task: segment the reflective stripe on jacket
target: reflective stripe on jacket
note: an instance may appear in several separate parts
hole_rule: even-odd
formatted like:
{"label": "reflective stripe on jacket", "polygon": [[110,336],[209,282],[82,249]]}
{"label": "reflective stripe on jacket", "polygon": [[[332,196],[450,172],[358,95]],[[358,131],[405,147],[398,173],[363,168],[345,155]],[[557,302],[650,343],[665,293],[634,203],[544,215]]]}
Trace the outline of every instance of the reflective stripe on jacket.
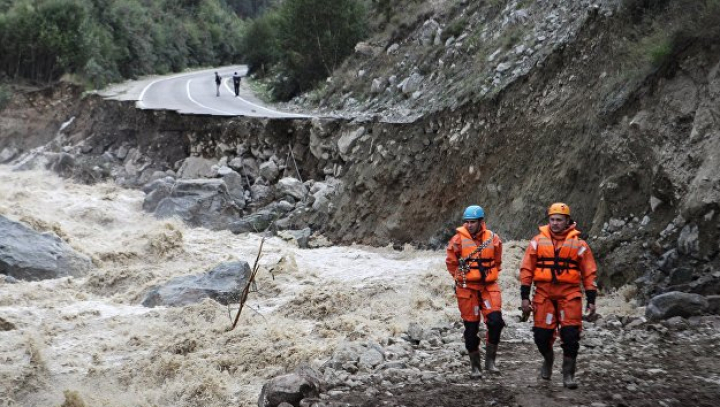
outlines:
{"label": "reflective stripe on jacket", "polygon": [[559,283],[580,284],[582,279],[581,272],[581,256],[586,249],[585,246],[579,238],[580,232],[574,229],[569,231],[562,242],[554,242],[549,231],[549,227],[541,227],[541,234],[536,237],[536,244],[537,256],[533,278],[533,282],[548,282]]}

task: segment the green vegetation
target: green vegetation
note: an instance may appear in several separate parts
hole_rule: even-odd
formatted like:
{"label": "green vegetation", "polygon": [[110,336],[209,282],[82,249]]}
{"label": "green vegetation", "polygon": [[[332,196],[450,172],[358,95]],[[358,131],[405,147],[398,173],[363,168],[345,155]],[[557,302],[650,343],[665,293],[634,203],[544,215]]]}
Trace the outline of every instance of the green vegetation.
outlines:
{"label": "green vegetation", "polygon": [[523,9],[530,7],[535,0],[520,0],[516,5],[516,10]]}
{"label": "green vegetation", "polygon": [[354,49],[355,44],[363,38],[367,32],[366,11],[362,3],[357,0],[285,0],[278,8],[270,11],[249,24],[244,42],[244,48],[251,71],[263,74],[273,74],[272,93],[276,99],[288,99],[303,91],[310,89],[331,74]]}
{"label": "green vegetation", "polygon": [[660,66],[671,56],[673,44],[669,38],[665,38],[665,39],[650,45],[647,52],[649,59],[653,66]]}
{"label": "green vegetation", "polygon": [[236,12],[239,16],[243,17],[252,18],[262,14],[262,12],[272,5],[276,1],[270,0],[225,0],[229,7]]}
{"label": "green vegetation", "polygon": [[72,74],[84,80],[88,86],[100,87],[110,82],[147,74],[179,71],[189,67],[228,64],[241,62],[240,49],[244,24],[223,0],[144,1],[140,0],[20,0],[0,3],[0,75],[14,80],[23,79],[42,83],[54,81],[66,74]]}
{"label": "green vegetation", "polygon": [[503,49],[508,50],[512,48],[520,42],[524,33],[522,26],[516,25],[511,27],[506,31],[501,39],[501,45]]}
{"label": "green vegetation", "polygon": [[624,14],[618,17],[624,18],[627,29],[625,35],[618,41],[614,43],[611,51],[612,57],[608,59],[607,70],[608,76],[605,80],[601,92],[608,101],[618,100],[618,95],[625,95],[654,72],[663,72],[667,69],[672,70],[675,62],[685,49],[692,44],[716,44],[720,39],[720,0],[624,0],[623,7]]}
{"label": "green vegetation", "polygon": [[450,23],[442,33],[441,38],[444,43],[448,38],[453,37],[457,38],[460,36],[468,23],[468,17],[464,16],[457,19]]}
{"label": "green vegetation", "polygon": [[0,85],[0,111],[4,110],[7,106],[10,101],[12,95],[10,89],[7,85],[1,84]]}
{"label": "green vegetation", "polygon": [[281,23],[281,15],[275,10],[271,10],[248,24],[242,44],[244,57],[244,61],[248,64],[250,73],[257,73],[262,76],[268,73],[269,68],[280,59],[280,47],[278,43],[278,28]]}
{"label": "green vegetation", "polygon": [[[23,80],[39,83],[53,82],[66,75],[77,78],[89,87],[98,88],[115,81],[147,75],[181,71],[190,67],[248,63],[252,71],[264,75],[273,74],[273,96],[285,99],[310,88],[333,72],[367,32],[366,13],[363,0],[125,0],[0,0],[0,79]],[[246,24],[240,17],[258,17]]]}
{"label": "green vegetation", "polygon": [[[720,38],[720,0],[681,0],[673,2],[666,0],[625,0],[624,7],[631,22],[635,24],[637,38],[620,45],[619,51],[628,55],[627,63],[641,69],[643,65],[655,68],[662,66],[685,47],[689,43],[697,40],[706,41],[715,41]],[[663,14],[675,17],[667,21],[663,21]]]}

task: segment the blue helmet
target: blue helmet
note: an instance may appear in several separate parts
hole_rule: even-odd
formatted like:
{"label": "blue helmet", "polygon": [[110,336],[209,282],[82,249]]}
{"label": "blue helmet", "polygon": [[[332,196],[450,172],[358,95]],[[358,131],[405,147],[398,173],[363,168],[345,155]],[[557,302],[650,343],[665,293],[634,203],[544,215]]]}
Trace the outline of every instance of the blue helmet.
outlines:
{"label": "blue helmet", "polygon": [[476,220],[481,219],[485,217],[485,214],[483,208],[477,205],[473,205],[466,208],[463,214],[463,220]]}

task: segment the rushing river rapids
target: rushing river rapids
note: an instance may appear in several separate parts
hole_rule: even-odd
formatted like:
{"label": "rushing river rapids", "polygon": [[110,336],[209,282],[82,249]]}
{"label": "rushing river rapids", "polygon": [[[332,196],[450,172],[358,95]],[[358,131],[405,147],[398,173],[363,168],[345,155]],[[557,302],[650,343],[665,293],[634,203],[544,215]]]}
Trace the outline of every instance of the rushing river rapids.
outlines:
{"label": "rushing river rapids", "polygon": [[[459,319],[442,251],[419,251],[407,246],[404,250],[355,246],[300,249],[276,237],[266,240],[257,280],[258,292],[252,293],[235,331],[226,332],[231,322],[228,308],[211,300],[180,308],[146,308],[139,305],[150,287],[176,276],[200,273],[223,261],[239,259],[253,263],[261,236],[188,228],[178,221],[156,219],[142,212],[143,193],[109,184],[79,185],[45,172],[12,172],[9,167],[0,166],[0,215],[29,224],[37,230],[55,233],[77,250],[91,257],[96,268],[87,277],[12,283],[0,276],[0,316],[16,329],[0,330],[0,406],[59,406],[69,394],[77,396],[89,406],[255,406],[262,383],[306,361],[319,367],[342,341],[379,340],[404,332],[412,321],[425,326],[447,325]],[[525,242],[506,242],[502,278],[506,319],[518,314],[517,269]],[[639,311],[622,296],[599,298],[601,312],[628,314]]]}

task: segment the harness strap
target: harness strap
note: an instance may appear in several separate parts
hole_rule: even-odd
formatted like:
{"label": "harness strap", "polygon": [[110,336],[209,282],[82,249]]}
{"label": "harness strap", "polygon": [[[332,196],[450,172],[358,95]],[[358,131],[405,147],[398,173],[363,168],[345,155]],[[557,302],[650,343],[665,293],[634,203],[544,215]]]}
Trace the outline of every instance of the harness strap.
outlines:
{"label": "harness strap", "polygon": [[[479,270],[481,274],[481,283],[485,283],[486,278],[488,269],[494,267],[494,259],[480,259],[472,258],[475,254],[488,247],[492,242],[494,238],[495,234],[491,231],[490,237],[479,245],[477,247],[474,251],[464,258],[459,258],[459,263],[463,268],[463,280],[468,271],[473,268]],[[486,267],[481,263],[492,262],[490,267]],[[477,264],[474,268],[468,264],[469,262],[473,262]]]}
{"label": "harness strap", "polygon": [[554,257],[537,257],[536,267],[546,269],[550,269],[551,273],[552,283],[556,285],[558,281],[557,276],[562,274],[571,270],[580,271],[580,263],[576,260],[566,257],[560,257],[559,254],[561,250],[566,245],[564,244],[557,248],[553,247]]}

